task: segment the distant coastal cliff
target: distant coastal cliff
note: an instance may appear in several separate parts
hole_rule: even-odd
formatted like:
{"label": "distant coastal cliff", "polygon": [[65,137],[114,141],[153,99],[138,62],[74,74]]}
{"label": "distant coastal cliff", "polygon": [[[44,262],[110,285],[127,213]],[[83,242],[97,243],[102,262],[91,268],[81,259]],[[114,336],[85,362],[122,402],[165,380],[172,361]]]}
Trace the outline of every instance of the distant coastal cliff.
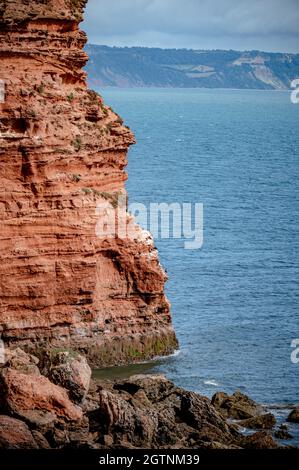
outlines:
{"label": "distant coastal cliff", "polygon": [[90,83],[94,86],[141,87],[191,87],[220,88],[280,90],[289,89],[292,80],[299,77],[299,54],[275,53],[268,53],[256,51],[240,52],[232,50],[228,51],[216,50],[211,51],[178,49],[143,48],[139,47],[124,48],[93,45],[87,45],[86,50],[91,58],[87,66]]}
{"label": "distant coastal cliff", "polygon": [[87,89],[86,74],[82,69],[89,58],[83,50],[87,36],[78,28],[86,1],[57,0],[9,1],[0,0],[0,40],[1,78],[5,85],[5,100],[0,105],[0,210],[1,214],[0,245],[1,268],[0,277],[0,337],[5,345],[15,346],[20,345],[33,352],[40,347],[68,347],[83,352],[89,358],[90,364],[98,367],[130,362],[171,353],[177,348],[177,342],[171,322],[170,305],[164,294],[164,284],[167,277],[159,262],[157,251],[150,236],[133,223],[135,236],[128,238],[99,238],[95,232],[103,204],[117,205],[119,195],[126,197],[125,183],[128,147],[135,142],[133,134],[97,93]]}

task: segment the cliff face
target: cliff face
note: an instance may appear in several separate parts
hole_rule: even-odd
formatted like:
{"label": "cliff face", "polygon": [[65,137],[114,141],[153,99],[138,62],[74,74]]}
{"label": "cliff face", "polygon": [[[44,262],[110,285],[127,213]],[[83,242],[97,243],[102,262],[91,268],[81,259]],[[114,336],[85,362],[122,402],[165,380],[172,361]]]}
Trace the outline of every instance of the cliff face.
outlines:
{"label": "cliff face", "polygon": [[31,350],[46,345],[79,349],[86,354],[93,365],[99,366],[129,361],[172,352],[177,344],[171,321],[168,302],[164,295],[165,272],[161,267],[151,238],[137,226],[133,226],[133,236],[125,238],[96,236],[96,227],[105,203],[112,202],[114,207],[118,195],[125,194],[127,152],[134,139],[131,132],[97,94],[87,89],[85,72],[81,71],[88,58],[83,49],[87,36],[78,28],[86,0],[0,0],[0,79],[5,81],[5,102],[0,104],[0,211],[1,215],[0,236],[0,333],[3,341],[10,345],[21,345]]}

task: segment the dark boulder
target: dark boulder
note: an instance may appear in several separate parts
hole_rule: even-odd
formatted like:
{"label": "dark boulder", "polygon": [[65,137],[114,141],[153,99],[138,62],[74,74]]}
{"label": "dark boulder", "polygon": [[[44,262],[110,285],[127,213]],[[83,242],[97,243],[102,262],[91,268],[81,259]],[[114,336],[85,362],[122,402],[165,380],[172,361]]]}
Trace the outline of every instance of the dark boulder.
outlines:
{"label": "dark boulder", "polygon": [[119,390],[124,390],[133,395],[139,390],[143,390],[146,395],[151,402],[155,402],[164,398],[171,394],[175,388],[174,384],[163,375],[143,375],[135,375],[124,381],[114,385],[114,389]]}
{"label": "dark boulder", "polygon": [[240,419],[239,420],[251,418],[257,416],[262,413],[263,408],[254,401],[244,394],[237,390],[233,395],[230,396],[223,392],[218,392],[213,396],[211,401],[213,406],[226,418]]}
{"label": "dark boulder", "polygon": [[243,448],[254,449],[274,449],[278,448],[278,444],[274,441],[273,437],[266,431],[259,431],[249,436],[245,436],[241,439],[240,444],[241,444]]}
{"label": "dark boulder", "polygon": [[276,420],[273,414],[269,413],[261,415],[255,417],[240,421],[239,424],[247,428],[254,429],[271,429],[275,426],[276,422]]}
{"label": "dark boulder", "polygon": [[[214,444],[218,448],[224,448],[236,446],[236,438],[240,436],[237,431],[230,427],[211,404],[210,400],[195,393],[189,392],[177,387],[170,381],[163,376],[138,375],[114,385],[113,389],[105,390],[98,390],[98,409],[94,408],[95,393],[93,391],[92,406],[88,403],[91,432],[99,431],[100,442],[113,443],[113,446],[153,448],[211,448]],[[110,440],[107,436],[111,436]]]}
{"label": "dark boulder", "polygon": [[0,449],[36,449],[39,447],[30,431],[28,427],[25,423],[21,421],[8,416],[0,415]]}
{"label": "dark boulder", "polygon": [[295,408],[289,415],[287,419],[288,422],[297,423],[299,423],[299,408]]}
{"label": "dark boulder", "polygon": [[274,437],[278,439],[285,440],[292,439],[293,437],[287,430],[281,429],[279,429],[274,433]]}

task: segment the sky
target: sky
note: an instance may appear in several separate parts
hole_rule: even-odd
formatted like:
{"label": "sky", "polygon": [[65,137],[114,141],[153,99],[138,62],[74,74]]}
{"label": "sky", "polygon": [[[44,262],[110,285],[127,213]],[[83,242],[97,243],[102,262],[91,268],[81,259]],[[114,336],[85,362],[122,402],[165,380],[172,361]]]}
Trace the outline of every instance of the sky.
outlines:
{"label": "sky", "polygon": [[299,52],[299,0],[89,0],[85,15],[83,29],[87,32],[90,43],[120,46],[140,46],[170,48],[214,49],[256,50],[290,52]]}

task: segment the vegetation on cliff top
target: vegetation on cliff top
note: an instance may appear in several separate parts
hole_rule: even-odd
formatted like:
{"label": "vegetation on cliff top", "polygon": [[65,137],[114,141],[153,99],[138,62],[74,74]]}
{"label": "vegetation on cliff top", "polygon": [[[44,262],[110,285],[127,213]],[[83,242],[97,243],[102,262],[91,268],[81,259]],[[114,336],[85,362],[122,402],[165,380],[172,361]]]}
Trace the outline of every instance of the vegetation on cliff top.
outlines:
{"label": "vegetation on cliff top", "polygon": [[129,48],[111,47],[96,45],[87,45],[86,50],[90,57],[87,67],[91,83],[103,86],[123,86],[132,87],[136,86],[153,87],[196,87],[219,88],[260,89],[289,89],[291,81],[299,76],[299,54],[275,53],[268,53],[256,51],[239,52],[231,50],[227,51],[219,50],[206,51],[202,50],[172,49],[167,49],[136,47]]}

